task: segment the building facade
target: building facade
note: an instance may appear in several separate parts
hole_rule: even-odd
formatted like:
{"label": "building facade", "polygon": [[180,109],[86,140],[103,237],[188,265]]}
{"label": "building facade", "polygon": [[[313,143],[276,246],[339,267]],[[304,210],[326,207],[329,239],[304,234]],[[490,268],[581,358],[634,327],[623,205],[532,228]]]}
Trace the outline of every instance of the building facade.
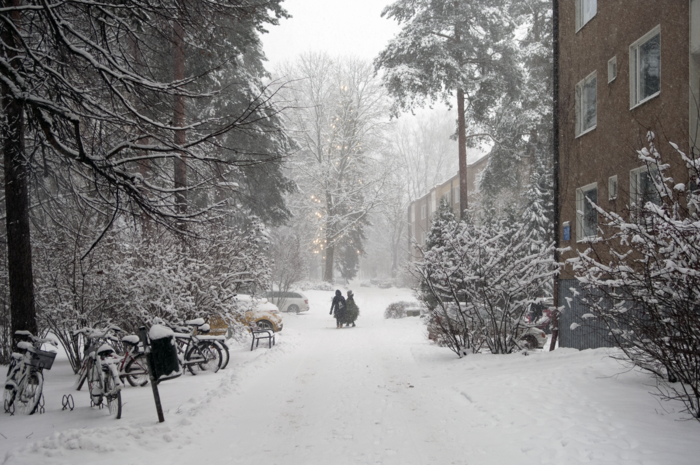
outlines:
{"label": "building facade", "polygon": [[[421,246],[425,244],[433,217],[440,204],[440,199],[444,199],[451,207],[455,215],[459,216],[461,210],[460,206],[459,189],[460,183],[458,173],[443,183],[435,186],[425,195],[413,201],[409,206],[407,214],[408,222],[408,241],[409,259],[412,261],[420,257],[415,247],[416,243]],[[467,167],[467,177],[469,198],[478,191],[478,187],[480,175],[486,167],[489,158],[487,154]]]}
{"label": "building facade", "polygon": [[[587,198],[605,209],[624,215],[633,214],[635,206],[654,199],[655,189],[645,164],[638,157],[636,151],[647,146],[647,133],[652,130],[656,136],[655,143],[666,160],[672,163],[670,171],[676,182],[691,183],[684,165],[668,144],[673,141],[686,155],[700,146],[700,128],[698,124],[700,89],[700,0],[559,0],[559,184],[559,246],[571,250],[561,255],[562,262],[591,246],[581,241],[598,235],[602,226]],[[558,289],[558,305],[565,307],[560,326],[562,346],[584,348],[606,345],[605,341],[584,331],[567,330],[586,310],[577,300],[577,284],[570,266],[563,266]]]}

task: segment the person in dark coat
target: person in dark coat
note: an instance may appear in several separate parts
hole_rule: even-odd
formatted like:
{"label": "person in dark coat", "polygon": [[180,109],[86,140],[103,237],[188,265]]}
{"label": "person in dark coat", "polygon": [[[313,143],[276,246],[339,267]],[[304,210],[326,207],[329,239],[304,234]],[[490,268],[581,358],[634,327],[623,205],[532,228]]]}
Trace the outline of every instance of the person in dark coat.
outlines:
{"label": "person in dark coat", "polygon": [[333,299],[331,309],[329,314],[333,315],[334,311],[337,325],[336,328],[341,328],[343,320],[346,307],[346,302],[340,290],[335,290],[335,296]]}
{"label": "person in dark coat", "polygon": [[347,293],[346,308],[343,320],[346,326],[350,326],[355,327],[355,322],[359,314],[359,308],[354,300],[354,295],[352,291],[348,289]]}

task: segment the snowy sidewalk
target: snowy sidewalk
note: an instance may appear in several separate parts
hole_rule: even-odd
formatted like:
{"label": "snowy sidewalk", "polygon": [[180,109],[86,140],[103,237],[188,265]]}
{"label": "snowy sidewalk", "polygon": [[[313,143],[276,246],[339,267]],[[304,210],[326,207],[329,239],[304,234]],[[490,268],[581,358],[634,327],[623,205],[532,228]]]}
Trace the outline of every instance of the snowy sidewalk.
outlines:
{"label": "snowy sidewalk", "polygon": [[[677,404],[660,404],[651,395],[653,380],[644,374],[628,372],[600,350],[579,352],[571,350],[510,356],[471,355],[459,361],[451,352],[428,343],[420,319],[383,320],[383,310],[390,302],[412,298],[407,290],[354,288],[361,314],[356,328],[335,329],[335,322],[328,314],[332,292],[308,291],[312,311],[299,315],[284,315],[285,327],[273,349],[261,348],[249,353],[245,344],[234,349],[227,370],[195,377],[189,375],[160,385],[167,422],[157,425],[150,389],[125,388],[123,420],[108,420],[87,405],[87,393],[68,390],[73,378],[64,365],[46,378],[47,414],[30,417],[0,416],[0,461],[9,464],[71,464],[84,461],[112,464],[186,464],[190,463],[265,464],[523,464],[695,464],[700,453],[700,423],[678,421]],[[60,412],[60,395],[71,391],[76,400],[75,412]]]}

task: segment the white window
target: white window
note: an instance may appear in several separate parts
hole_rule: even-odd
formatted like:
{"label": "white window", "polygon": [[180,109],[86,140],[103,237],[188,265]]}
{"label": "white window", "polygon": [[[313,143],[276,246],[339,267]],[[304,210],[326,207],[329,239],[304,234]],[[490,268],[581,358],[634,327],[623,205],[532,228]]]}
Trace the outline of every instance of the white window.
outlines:
{"label": "white window", "polygon": [[630,171],[630,207],[633,218],[640,218],[644,217],[643,213],[644,207],[649,201],[657,205],[661,203],[660,196],[654,181],[660,182],[658,170],[654,168],[650,170],[644,166]]}
{"label": "white window", "polygon": [[591,203],[597,204],[597,184],[593,183],[576,190],[577,218],[577,242],[597,235],[597,211]]}
{"label": "white window", "polygon": [[629,47],[630,59],[630,109],[656,96],[660,93],[660,26],[657,26]]}
{"label": "white window", "polygon": [[616,79],[617,75],[617,63],[616,56],[615,56],[608,61],[608,83],[610,83]]}
{"label": "white window", "polygon": [[618,192],[618,180],[617,175],[615,175],[608,178],[608,188],[609,200],[614,200],[617,198]]}
{"label": "white window", "polygon": [[597,120],[597,73],[593,72],[576,85],[576,135],[577,137],[596,128]]}
{"label": "white window", "polygon": [[578,31],[596,15],[597,11],[597,0],[576,0],[576,31]]}
{"label": "white window", "polygon": [[426,219],[426,205],[424,204],[422,205],[421,206],[421,219]]}
{"label": "white window", "polygon": [[455,186],[454,189],[454,199],[455,199],[454,203],[457,204],[460,202],[460,197],[459,186]]}

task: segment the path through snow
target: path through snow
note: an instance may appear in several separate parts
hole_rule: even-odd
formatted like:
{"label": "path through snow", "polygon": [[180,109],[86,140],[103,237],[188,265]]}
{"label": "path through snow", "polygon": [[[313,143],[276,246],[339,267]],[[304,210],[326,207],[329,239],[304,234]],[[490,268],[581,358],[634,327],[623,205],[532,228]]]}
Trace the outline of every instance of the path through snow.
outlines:
{"label": "path through snow", "polygon": [[[46,379],[47,414],[23,418],[0,415],[0,456],[8,464],[71,464],[83,461],[120,464],[181,464],[198,463],[255,464],[538,464],[609,463],[620,464],[696,464],[700,451],[700,423],[678,421],[677,404],[660,404],[648,393],[653,390],[653,380],[642,373],[628,372],[600,350],[579,352],[571,350],[508,356],[472,355],[460,360],[447,350],[428,343],[420,319],[383,320],[383,311],[390,302],[411,299],[410,290],[358,288],[354,290],[361,314],[356,328],[336,329],[334,320],[328,314],[332,292],[308,291],[312,311],[299,315],[284,315],[285,327],[273,349],[260,348],[250,353],[246,344],[233,348],[229,368],[218,373],[184,377],[161,384],[161,395],[166,411],[166,424],[157,425],[149,388],[124,388],[124,404],[123,420],[108,420],[88,405],[87,393],[70,391],[73,380],[65,362],[56,364]],[[61,413],[60,395],[73,392],[77,410]]]}

